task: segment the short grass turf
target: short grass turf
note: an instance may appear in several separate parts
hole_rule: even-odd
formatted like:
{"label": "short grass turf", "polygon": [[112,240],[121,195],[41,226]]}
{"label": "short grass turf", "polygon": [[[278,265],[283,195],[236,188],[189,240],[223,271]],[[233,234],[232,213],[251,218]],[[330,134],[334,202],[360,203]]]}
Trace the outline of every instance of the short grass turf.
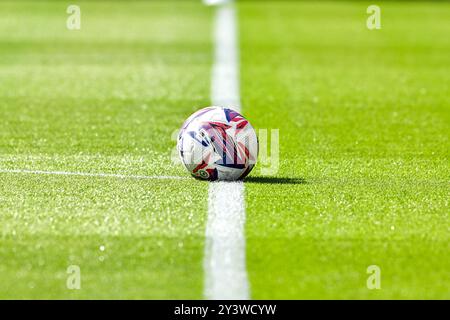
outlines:
{"label": "short grass turf", "polygon": [[[276,3],[246,2],[239,4],[244,112],[257,128],[280,128],[280,173],[269,179],[260,178],[258,168],[247,182],[247,256],[252,298],[448,298],[449,260],[448,253],[448,164],[449,100],[448,95],[449,5],[445,3],[382,3],[382,31],[365,30],[367,2]],[[82,10],[82,30],[66,30],[66,2],[1,1],[0,6],[0,169],[19,169],[150,175],[185,175],[182,168],[169,160],[174,143],[170,136],[192,111],[209,103],[211,55],[211,11],[197,2],[142,2],[100,1],[78,2]],[[0,173],[0,298],[202,298],[202,270],[207,184],[196,181],[145,180]],[[381,290],[366,289],[366,267],[375,264],[381,267]],[[81,290],[67,290],[66,283],[70,264],[81,268]]]}
{"label": "short grass turf", "polygon": [[[243,102],[245,112],[256,128],[280,129],[280,171],[273,179],[250,178],[246,184],[247,216],[247,255],[252,297],[258,299],[296,299],[301,298],[354,299],[391,298],[416,299],[429,298],[450,299],[448,287],[450,277],[449,238],[449,166],[450,98],[449,93],[450,37],[450,4],[446,2],[376,2],[381,8],[382,29],[371,31],[366,28],[366,9],[370,3],[356,2],[287,2],[241,3],[239,7],[241,39]],[[381,290],[369,290],[366,285],[367,269],[372,264],[381,268]]]}
{"label": "short grass turf", "polygon": [[[82,13],[81,31],[66,30],[67,3],[63,1],[1,1],[0,9],[0,170],[17,169],[148,175],[187,176],[181,166],[172,164],[170,158],[174,144],[172,134],[189,114],[209,102],[209,77],[211,62],[210,26],[211,14],[200,2],[147,2],[93,1],[77,2]],[[207,184],[191,180],[148,180],[0,173],[0,299],[19,298],[202,298],[202,267]],[[69,290],[66,285],[67,268],[73,264],[81,269],[81,290]]]}

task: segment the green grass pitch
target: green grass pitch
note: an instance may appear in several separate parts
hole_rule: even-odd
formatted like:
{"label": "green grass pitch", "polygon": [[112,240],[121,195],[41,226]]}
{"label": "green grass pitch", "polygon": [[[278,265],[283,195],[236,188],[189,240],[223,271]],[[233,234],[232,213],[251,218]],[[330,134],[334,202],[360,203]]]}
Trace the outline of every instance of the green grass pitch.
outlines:
{"label": "green grass pitch", "polygon": [[[450,277],[449,230],[450,37],[450,2],[378,2],[382,10],[382,30],[366,29],[367,2],[267,2],[238,2],[243,113],[256,128],[280,129],[280,171],[271,179],[257,179],[261,174],[258,166],[246,183],[246,212],[247,268],[252,299],[350,299],[426,298],[449,299],[448,282]],[[1,1],[0,10],[0,171],[17,169],[161,176],[187,176],[182,167],[169,160],[174,146],[173,133],[190,113],[210,103],[210,78],[213,46],[211,38],[213,10],[196,1],[79,1],[82,12],[81,31],[66,30],[66,1]],[[202,299],[203,295],[203,254],[209,184],[193,180],[121,179],[105,177],[33,175],[2,172],[0,176],[0,298],[50,298],[65,299],[98,298]],[[81,290],[66,289],[67,267],[75,264],[81,268]],[[368,290],[366,268],[372,264],[381,268],[381,290]]]}

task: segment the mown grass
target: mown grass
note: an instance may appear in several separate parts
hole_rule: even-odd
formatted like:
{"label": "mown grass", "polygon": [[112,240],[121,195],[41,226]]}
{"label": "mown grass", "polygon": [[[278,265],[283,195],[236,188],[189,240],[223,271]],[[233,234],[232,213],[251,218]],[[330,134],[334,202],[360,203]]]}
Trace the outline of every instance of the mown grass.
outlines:
{"label": "mown grass", "polygon": [[[81,31],[66,30],[66,2],[3,1],[0,5],[0,112],[0,169],[17,169],[153,175],[185,175],[183,168],[171,162],[170,157],[174,144],[172,134],[190,113],[207,104],[209,99],[210,41],[210,12],[201,3],[127,2],[84,1],[77,3],[81,9]],[[202,267],[207,185],[192,180],[146,180],[0,173],[0,298],[202,298]],[[81,270],[81,290],[68,290],[66,283],[69,276],[66,272],[69,265],[78,265]]]}
{"label": "mown grass", "polygon": [[[371,31],[366,28],[366,9],[369,3],[362,2],[242,3],[240,9],[244,111],[256,128],[280,129],[280,169],[277,175],[303,182],[247,183],[247,256],[253,298],[263,299],[332,298],[414,298],[450,298],[446,284],[450,263],[448,256],[449,230],[448,202],[450,105],[448,91],[450,58],[446,52],[450,50],[449,31],[450,5],[446,3],[379,2],[382,12],[382,29]],[[368,290],[366,268],[377,264],[381,269],[381,290]]]}

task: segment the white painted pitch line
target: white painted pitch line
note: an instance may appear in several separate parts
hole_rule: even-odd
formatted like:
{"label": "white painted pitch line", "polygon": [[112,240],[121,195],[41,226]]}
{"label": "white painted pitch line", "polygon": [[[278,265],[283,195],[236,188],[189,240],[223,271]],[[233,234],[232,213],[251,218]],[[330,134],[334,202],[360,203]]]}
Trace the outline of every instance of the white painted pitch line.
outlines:
{"label": "white painted pitch line", "polygon": [[[245,191],[243,182],[222,182],[211,182],[209,186],[208,205],[208,214],[206,230],[205,256],[204,261],[205,282],[204,295],[206,299],[221,300],[235,299],[242,300],[250,298],[249,287],[246,265],[245,220]],[[211,96],[212,104],[218,106],[228,106],[240,112],[239,71],[239,65],[236,15],[234,3],[218,6],[216,10],[214,33],[215,53],[212,73]]]}
{"label": "white painted pitch line", "polygon": [[233,3],[226,5],[216,7],[216,12],[214,30],[214,40],[215,44],[214,63],[212,70],[211,85],[211,99],[213,105],[231,107],[239,112],[241,108],[239,74],[239,61],[236,14]]}
{"label": "white painted pitch line", "polygon": [[15,169],[0,169],[0,173],[21,174],[49,175],[77,176],[90,177],[112,178],[127,179],[137,179],[142,180],[146,179],[165,180],[175,179],[174,180],[186,179],[185,177],[175,176],[156,176],[134,175],[117,174],[99,173],[72,172],[60,171],[45,171],[37,170]]}
{"label": "white painted pitch line", "polygon": [[245,226],[245,209],[244,186],[243,182],[211,182],[209,189],[209,198],[208,219],[206,231],[205,260],[205,298],[216,300],[231,300],[235,299],[240,300],[249,299],[249,288],[246,267],[246,261],[245,238],[244,230]]}

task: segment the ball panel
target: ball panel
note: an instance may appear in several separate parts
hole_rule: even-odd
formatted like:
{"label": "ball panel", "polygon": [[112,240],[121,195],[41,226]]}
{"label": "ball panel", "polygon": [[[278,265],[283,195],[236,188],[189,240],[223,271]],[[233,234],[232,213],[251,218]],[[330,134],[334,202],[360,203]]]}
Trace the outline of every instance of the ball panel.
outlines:
{"label": "ball panel", "polygon": [[177,145],[181,160],[188,171],[196,178],[208,180],[236,180],[244,178],[252,169],[256,163],[258,151],[258,142],[255,131],[247,119],[233,109],[218,107],[208,107],[199,110],[189,117],[184,123],[180,131]]}

